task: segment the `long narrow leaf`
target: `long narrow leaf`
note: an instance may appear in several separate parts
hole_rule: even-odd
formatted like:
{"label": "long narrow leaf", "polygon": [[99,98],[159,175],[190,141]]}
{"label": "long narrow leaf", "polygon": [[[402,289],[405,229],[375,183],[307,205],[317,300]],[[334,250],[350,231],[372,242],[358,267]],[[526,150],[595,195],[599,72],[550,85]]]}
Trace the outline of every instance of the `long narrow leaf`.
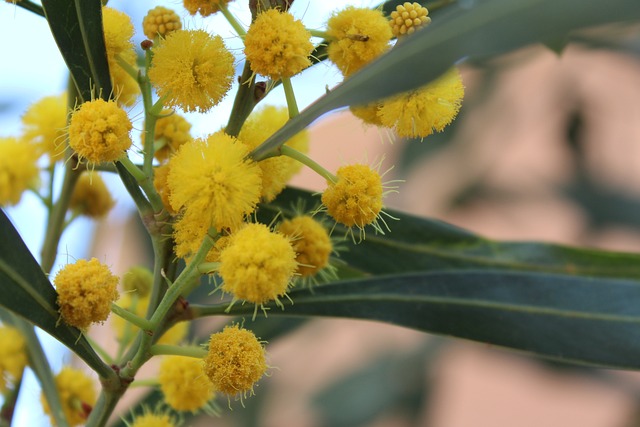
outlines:
{"label": "long narrow leaf", "polygon": [[70,72],[77,89],[84,101],[100,96],[108,97],[112,91],[102,29],[101,0],[42,0],[42,5],[53,36]]}
{"label": "long narrow leaf", "polygon": [[[269,315],[324,316],[377,320],[437,334],[458,337],[510,348],[565,362],[615,368],[640,369],[640,303],[640,282],[610,279],[598,279],[526,272],[498,271],[462,271],[408,274],[337,283],[319,287],[314,290],[296,289],[289,294],[294,303],[281,310],[274,304],[269,304]],[[232,315],[252,314],[253,306],[236,304],[228,313]],[[213,306],[209,312],[220,314],[224,307]],[[204,308],[197,308],[202,314],[208,311]]]}
{"label": "long narrow leaf", "polygon": [[[365,240],[354,246],[349,239],[344,243],[348,249],[339,255],[349,266],[370,274],[389,274],[413,271],[426,271],[460,269],[497,269],[562,273],[598,277],[640,279],[640,255],[534,242],[501,242],[487,239],[441,221],[418,217],[394,211],[388,212],[399,221],[389,220],[391,231],[383,235],[377,234],[372,230],[368,230]],[[320,198],[306,191],[288,188],[273,202],[260,208],[258,217],[267,224],[280,212],[287,217],[295,215],[294,206],[302,202],[309,208],[320,205]],[[335,236],[345,235],[346,229],[338,224],[333,231]],[[328,224],[334,220],[326,217]]]}

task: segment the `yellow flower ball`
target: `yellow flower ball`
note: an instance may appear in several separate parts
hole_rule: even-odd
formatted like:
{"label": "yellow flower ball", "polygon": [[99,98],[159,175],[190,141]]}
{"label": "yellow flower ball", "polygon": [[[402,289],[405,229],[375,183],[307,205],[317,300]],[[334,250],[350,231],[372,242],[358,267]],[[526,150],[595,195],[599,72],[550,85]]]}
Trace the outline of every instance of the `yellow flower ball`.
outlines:
{"label": "yellow flower ball", "polygon": [[367,225],[375,222],[382,208],[383,187],[379,173],[367,165],[358,164],[340,167],[336,174],[337,182],[328,182],[328,186],[322,195],[322,202],[326,206],[328,214],[336,221],[348,227],[362,228]]}
{"label": "yellow flower ball", "polygon": [[159,96],[167,98],[165,105],[178,107],[190,112],[195,111],[206,112],[219,103],[230,89],[235,71],[233,65],[234,57],[226,48],[220,36],[213,36],[202,30],[179,30],[169,34],[163,42],[153,48],[154,55],[151,67],[148,72],[149,77]]}
{"label": "yellow flower ball", "polygon": [[378,112],[380,120],[383,125],[394,129],[399,136],[408,138],[425,137],[436,131],[440,132],[455,119],[460,108],[464,94],[464,87],[459,73],[456,68],[452,68],[438,79],[419,89],[405,93],[384,101]]}
{"label": "yellow flower ball", "polygon": [[118,298],[117,286],[119,281],[118,277],[113,275],[107,266],[93,258],[89,261],[79,260],[74,264],[69,264],[59,271],[54,280],[58,296],[57,301],[62,319],[66,324],[85,330],[93,323],[103,323],[110,314],[111,303]]}
{"label": "yellow flower ball", "polygon": [[99,174],[95,173],[87,172],[81,175],[72,193],[69,204],[69,208],[78,214],[87,216],[91,218],[100,218],[105,216],[113,207],[115,203],[107,187]]}
{"label": "yellow flower ball", "polygon": [[192,15],[199,13],[204,17],[205,17],[218,12],[220,8],[225,6],[232,0],[184,0],[183,3],[186,10]]}
{"label": "yellow flower ball", "polygon": [[140,94],[140,89],[136,80],[125,71],[118,63],[118,57],[136,70],[137,56],[132,39],[134,32],[134,27],[130,17],[125,13],[109,7],[103,7],[103,25],[107,55],[113,88],[114,98],[122,105],[130,106],[134,104]]}
{"label": "yellow flower ball", "polygon": [[332,15],[327,24],[327,33],[331,38],[328,48],[328,57],[340,70],[344,76],[348,76],[357,71],[389,49],[389,43],[392,37],[392,32],[387,20],[381,10],[375,10],[350,6],[345,9]]}
{"label": "yellow flower ball", "polygon": [[167,414],[159,414],[148,413],[135,417],[132,424],[130,424],[130,427],[176,427],[177,425],[173,418]]}
{"label": "yellow flower ball", "polygon": [[431,22],[431,18],[427,16],[428,14],[428,9],[417,2],[412,3],[406,2],[402,5],[397,5],[395,11],[391,12],[389,21],[394,37],[400,37],[411,34],[417,30],[426,26]]}
{"label": "yellow flower ball", "polygon": [[[283,107],[268,106],[251,114],[243,126],[237,138],[244,143],[252,150],[262,143],[283,126],[289,120],[288,109]],[[272,201],[285,187],[287,183],[301,168],[302,164],[287,156],[276,156],[257,162],[262,171],[262,199],[267,202]],[[303,153],[308,152],[309,138],[307,131],[303,130],[284,144]]]}
{"label": "yellow flower ball", "polygon": [[[190,132],[191,124],[182,116],[170,110],[163,110],[161,114],[163,116],[156,121],[155,131],[154,135],[157,144],[159,144],[159,148],[155,150],[154,155],[159,162],[165,161],[177,151],[180,146],[193,139]],[[144,134],[141,136],[144,138]]]}
{"label": "yellow flower ball", "polygon": [[203,361],[195,358],[180,356],[169,356],[164,358],[159,368],[159,372],[158,381],[166,403],[174,409],[178,411],[189,411],[194,412],[206,406],[209,401],[213,398],[214,392],[213,385],[207,376],[205,375]]}
{"label": "yellow flower ball", "polygon": [[215,389],[230,396],[240,393],[244,395],[248,392],[253,392],[253,386],[267,370],[265,352],[262,345],[251,331],[241,328],[237,325],[225,327],[223,331],[212,335],[209,342],[209,351],[204,360],[204,371],[211,381]]}
{"label": "yellow flower ball", "polygon": [[[55,381],[64,414],[66,419],[70,426],[84,425],[97,399],[93,381],[82,371],[65,365],[55,378]],[[41,401],[45,413],[50,415],[52,425],[55,425],[55,420],[50,414],[50,409],[48,403],[43,395],[41,395]]]}
{"label": "yellow flower ball", "polygon": [[29,107],[21,118],[24,130],[23,136],[25,141],[37,145],[40,153],[45,153],[49,155],[51,159],[57,160],[61,159],[64,152],[68,112],[67,99],[66,93],[56,96],[48,96],[41,99]]}
{"label": "yellow flower ball", "polygon": [[261,172],[256,163],[246,158],[249,152],[247,147],[231,136],[219,132],[210,136],[205,140],[199,139],[184,144],[171,160],[168,181],[171,205],[176,212],[184,209],[198,215],[204,227],[214,227],[218,230],[227,229],[235,229],[242,223],[245,216],[253,212],[259,200],[261,189]]}
{"label": "yellow flower ball", "polygon": [[143,32],[148,39],[152,40],[157,37],[165,37],[171,32],[182,29],[181,20],[177,13],[171,9],[161,6],[157,6],[149,11],[143,19]]}
{"label": "yellow flower ball", "polygon": [[274,80],[291,77],[311,65],[309,57],[314,47],[310,40],[311,36],[300,20],[296,20],[289,12],[282,12],[276,9],[269,9],[260,13],[248,29],[245,39],[245,47],[244,51],[253,71],[259,74],[269,77]]}
{"label": "yellow flower ball", "polygon": [[8,137],[4,138],[0,137],[0,206],[15,205],[19,202],[25,190],[37,184],[39,176],[39,170],[37,165],[38,155],[36,146],[12,137]]}
{"label": "yellow flower ball", "polygon": [[8,391],[8,387],[7,382],[14,386],[22,377],[23,372],[28,362],[26,342],[19,330],[11,326],[3,325],[0,328],[0,392],[4,393]]}
{"label": "yellow flower ball", "polygon": [[272,232],[265,224],[252,223],[232,234],[227,245],[220,255],[220,267],[218,272],[223,280],[222,290],[232,294],[235,298],[244,300],[257,304],[262,304],[285,295],[293,275],[297,269],[296,256],[289,239],[280,233]]}
{"label": "yellow flower ball", "polygon": [[329,235],[326,229],[320,223],[309,216],[298,216],[291,219],[283,221],[278,227],[279,232],[290,238],[292,243],[293,250],[297,254],[296,261],[298,264],[297,273],[303,277],[309,277],[314,275],[320,270],[326,267],[329,263],[330,256],[333,250],[333,246]]}
{"label": "yellow flower ball", "polygon": [[101,99],[97,99],[82,104],[79,109],[74,112],[71,118],[69,130],[69,144],[81,159],[86,159],[91,163],[111,162],[119,159],[132,144],[129,133],[132,128],[132,124],[125,111],[120,108],[113,100],[105,101]]}
{"label": "yellow flower ball", "polygon": [[[123,294],[116,304],[120,307],[132,312],[140,317],[146,317],[150,295],[143,295],[133,292]],[[162,336],[158,339],[157,344],[176,345],[182,342],[186,338],[188,331],[190,325],[186,322],[179,322],[164,332]],[[125,333],[128,331],[131,337],[138,332],[139,328],[129,323],[124,319],[119,316],[113,316],[110,321],[111,326],[114,330],[116,334],[116,338],[120,341],[125,340]]]}

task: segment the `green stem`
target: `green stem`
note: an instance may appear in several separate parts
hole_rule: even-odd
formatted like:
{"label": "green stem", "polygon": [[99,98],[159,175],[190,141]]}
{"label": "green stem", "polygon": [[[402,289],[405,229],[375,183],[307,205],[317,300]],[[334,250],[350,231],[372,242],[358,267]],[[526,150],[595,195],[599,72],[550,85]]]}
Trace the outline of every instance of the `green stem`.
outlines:
{"label": "green stem", "polygon": [[147,378],[149,379],[134,380],[130,385],[130,387],[155,387],[159,385],[159,382],[157,378]]}
{"label": "green stem", "polygon": [[291,79],[288,77],[282,77],[282,82],[284,90],[288,108],[289,116],[290,119],[295,117],[299,115],[299,111],[295,96],[291,82]]}
{"label": "green stem", "polygon": [[[148,76],[145,74],[139,74],[138,81],[141,91],[145,114],[144,127],[144,151],[143,172],[148,176],[152,176],[153,172],[152,168],[154,153],[155,129],[158,116],[152,113],[153,109],[152,90]],[[145,50],[145,59],[147,66],[147,70],[150,68],[152,54],[151,49]]]}
{"label": "green stem", "polygon": [[163,355],[173,355],[189,357],[196,358],[203,358],[209,353],[204,348],[192,346],[182,346],[166,345],[156,344],[150,347],[150,351],[154,356]]}
{"label": "green stem", "polygon": [[249,61],[246,61],[240,80],[240,85],[238,89],[225,131],[228,135],[237,137],[245,121],[257,104],[265,95],[265,90],[259,88],[256,84],[253,72],[250,67]]}
{"label": "green stem", "polygon": [[97,427],[101,427],[106,425],[118,402],[126,390],[126,388],[122,388],[121,390],[115,391],[107,391],[103,390],[92,410],[85,424],[86,426]]}
{"label": "green stem", "polygon": [[[153,327],[149,329],[156,332],[165,319],[169,311],[185,289],[189,287],[195,276],[199,274],[196,267],[204,260],[209,251],[214,246],[214,240],[207,234],[200,248],[192,260],[182,272],[167,291],[152,315],[150,321]],[[125,360],[130,360],[125,365],[121,371],[122,378],[133,378],[140,367],[151,357],[150,348],[153,340],[153,336],[141,331],[132,349],[135,353],[130,358],[125,356]]]}
{"label": "green stem", "polygon": [[154,326],[159,325],[166,316],[169,311],[178,298],[190,287],[194,278],[200,274],[198,271],[197,266],[201,264],[210,250],[214,245],[214,241],[208,233],[195,256],[168,290],[155,312],[150,320]]}
{"label": "green stem", "polygon": [[128,322],[136,326],[144,331],[150,331],[154,328],[150,321],[135,314],[119,306],[112,302],[111,307],[111,311]]}
{"label": "green stem", "polygon": [[198,271],[202,274],[208,274],[218,270],[220,266],[220,262],[205,262],[198,265]]}
{"label": "green stem", "polygon": [[307,28],[307,30],[311,35],[313,37],[324,38],[322,39],[328,40],[332,40],[333,38],[325,31],[320,30],[310,29]]}
{"label": "green stem", "polygon": [[42,269],[45,273],[49,273],[54,265],[57,254],[58,245],[63,231],[65,218],[73,190],[81,172],[75,168],[75,158],[73,157],[65,164],[65,172],[61,192],[49,215],[41,256],[41,265]]}
{"label": "green stem", "polygon": [[234,29],[238,36],[242,38],[243,40],[246,35],[246,32],[244,28],[230,12],[224,3],[220,2],[219,6],[220,10],[226,19],[229,23]]}
{"label": "green stem", "polygon": [[286,145],[282,145],[280,149],[281,154],[292,158],[305,165],[317,173],[328,181],[335,183],[337,182],[336,176],[331,173],[319,164],[304,154]]}
{"label": "green stem", "polygon": [[211,316],[225,315],[227,314],[228,304],[208,305],[190,304],[189,308],[192,318],[195,319]]}
{"label": "green stem", "polygon": [[133,78],[134,80],[138,80],[139,71],[125,60],[122,58],[120,54],[116,54],[116,60],[119,66]]}
{"label": "green stem", "polygon": [[136,180],[145,193],[152,207],[154,212],[161,212],[164,208],[161,199],[153,185],[152,176],[148,175],[131,161],[125,153],[124,155],[117,160]]}

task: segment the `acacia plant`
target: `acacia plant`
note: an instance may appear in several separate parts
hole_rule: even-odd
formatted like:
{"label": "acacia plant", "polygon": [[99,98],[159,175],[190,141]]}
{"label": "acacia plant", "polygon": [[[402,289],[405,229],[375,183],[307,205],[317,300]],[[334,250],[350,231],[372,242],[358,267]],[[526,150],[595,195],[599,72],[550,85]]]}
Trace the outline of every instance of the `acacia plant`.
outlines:
{"label": "acacia plant", "polygon": [[[97,0],[14,0],[2,8],[42,15],[69,69],[67,93],[44,98],[24,112],[22,135],[0,137],[0,205],[17,205],[26,189],[39,194],[48,213],[43,251],[33,257],[4,212],[0,216],[0,369],[0,385],[5,399],[0,424],[10,425],[24,369],[33,369],[42,387],[42,405],[55,425],[107,426],[118,401],[136,382],[139,369],[152,358],[162,358],[154,385],[162,392],[164,404],[123,416],[132,427],[179,425],[182,413],[205,412],[224,416],[226,404],[252,397],[255,384],[270,370],[263,340],[251,330],[255,323],[275,321],[281,316],[331,316],[374,320],[498,345],[569,363],[640,369],[640,287],[639,256],[533,243],[494,242],[438,221],[414,217],[384,208],[385,194],[401,190],[398,183],[385,179],[386,164],[347,164],[332,172],[307,155],[309,143],[306,128],[321,115],[346,106],[367,124],[392,129],[401,137],[428,140],[454,120],[463,102],[464,86],[456,66],[465,61],[484,59],[533,43],[564,44],[592,26],[640,19],[639,1],[519,0],[438,1],[418,3],[384,2],[378,8],[344,7],[334,11],[324,30],[310,30],[288,10],[292,0],[235,0],[252,12],[251,24],[245,28],[228,9],[229,0],[184,0],[182,11],[156,6],[140,23]],[[113,274],[106,261],[78,259],[52,273],[64,229],[77,216],[101,217],[114,205],[100,174],[117,174],[136,205],[153,247],[153,269],[134,266],[121,278]],[[345,80],[300,112],[295,99],[295,76],[323,60],[334,63]],[[85,371],[67,367],[54,374],[33,327],[41,328],[65,345],[99,377],[99,393]],[[230,53],[221,37],[200,29],[185,29],[179,17],[187,13],[205,16],[222,13],[244,44],[243,52]],[[210,113],[236,84],[234,106],[226,126],[194,139],[184,112]],[[320,195],[287,187],[288,180],[304,166],[326,178],[326,188]],[[227,325],[184,344],[190,321],[210,316],[229,317]],[[119,348],[103,349],[85,334],[92,325],[109,319]],[[270,92],[281,84],[286,95],[287,109],[268,105]],[[147,36],[138,53],[131,40],[135,28]],[[135,119],[143,140],[135,145],[131,135]],[[143,105],[144,117],[131,117],[131,105]],[[209,293],[218,297],[212,304],[200,297]],[[244,62],[243,72],[237,76],[234,63]]]}

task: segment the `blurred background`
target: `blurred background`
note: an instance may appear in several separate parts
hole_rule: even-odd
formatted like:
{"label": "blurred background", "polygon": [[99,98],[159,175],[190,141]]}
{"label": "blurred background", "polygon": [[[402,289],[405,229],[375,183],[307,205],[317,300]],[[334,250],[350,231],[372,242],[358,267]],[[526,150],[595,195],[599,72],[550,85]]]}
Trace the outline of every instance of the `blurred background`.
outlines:
{"label": "blurred background", "polygon": [[[532,240],[637,252],[640,247],[640,26],[613,26],[585,33],[583,38],[600,42],[568,45],[562,51],[538,44],[488,61],[464,64],[460,67],[467,90],[460,116],[446,131],[419,141],[398,141],[388,131],[365,126],[345,110],[321,118],[311,128],[311,156],[331,171],[346,163],[383,159],[383,170],[395,165],[388,179],[403,179],[399,193],[386,199],[388,207],[453,223],[491,239]],[[272,373],[256,387],[256,395],[228,410],[225,399],[219,399],[223,417],[196,425],[286,427],[430,426],[441,427],[525,427],[534,426],[625,427],[640,426],[640,374],[587,369],[546,362],[486,345],[441,337],[379,323],[337,319],[303,320],[274,317],[248,325],[267,341]],[[0,68],[0,135],[17,135],[24,108],[43,96],[60,93],[66,87],[66,70],[43,20],[9,4],[0,4],[0,53],[5,60]],[[101,222],[76,221],[60,244],[59,266],[73,259],[95,256],[121,274],[134,264],[149,264],[135,209],[117,179],[107,181],[118,202],[115,210]],[[21,205],[7,211],[35,255],[40,252],[45,214],[35,197],[26,196]],[[341,80],[340,73],[326,62],[292,79],[302,108]],[[377,2],[296,0],[291,12],[311,28],[322,28],[331,11],[346,4],[372,6]],[[196,138],[219,129],[226,121],[233,98],[232,93],[210,114],[189,114]],[[204,27],[221,35],[236,55],[241,69],[241,43],[219,17],[201,20],[185,15],[185,28]],[[139,33],[145,11],[159,4],[181,10],[179,2],[110,1],[110,5],[131,14]],[[47,418],[36,410],[21,408],[16,425],[48,425]],[[323,190],[324,180],[305,170],[292,183],[311,190]],[[53,367],[72,361],[64,350],[50,342]],[[243,1],[237,0],[230,9],[246,24],[250,19]],[[264,101],[269,104],[286,105],[280,88]],[[91,331],[96,340],[109,336],[108,326]],[[21,399],[35,400],[40,393],[35,385]],[[141,375],[154,376],[153,366]],[[196,331],[211,327],[198,322]],[[135,107],[131,116],[141,117]]]}

